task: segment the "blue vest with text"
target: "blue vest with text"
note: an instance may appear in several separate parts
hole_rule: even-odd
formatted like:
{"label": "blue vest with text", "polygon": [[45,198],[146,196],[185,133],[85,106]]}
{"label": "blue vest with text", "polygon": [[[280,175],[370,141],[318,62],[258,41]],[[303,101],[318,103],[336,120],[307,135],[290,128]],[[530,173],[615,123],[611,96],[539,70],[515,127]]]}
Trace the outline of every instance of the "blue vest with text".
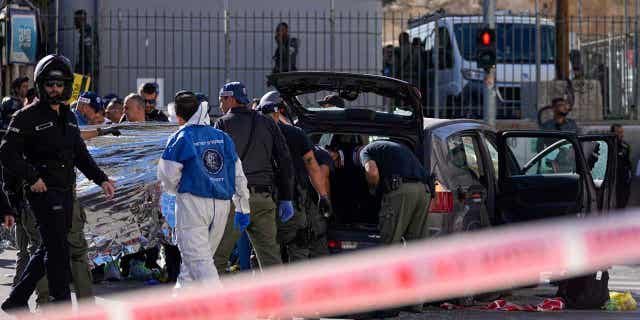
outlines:
{"label": "blue vest with text", "polygon": [[208,125],[189,125],[179,130],[170,137],[162,157],[166,161],[173,161],[183,164],[181,179],[178,188],[178,193],[189,193],[201,197],[225,200],[230,200],[235,192],[235,165],[238,158],[232,139],[225,133]]}

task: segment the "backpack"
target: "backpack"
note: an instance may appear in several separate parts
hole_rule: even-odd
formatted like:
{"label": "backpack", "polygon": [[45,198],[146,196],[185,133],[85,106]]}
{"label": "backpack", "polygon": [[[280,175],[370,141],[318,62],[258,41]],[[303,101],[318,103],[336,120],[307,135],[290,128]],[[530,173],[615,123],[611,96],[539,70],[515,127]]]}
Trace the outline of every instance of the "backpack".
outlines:
{"label": "backpack", "polygon": [[558,294],[561,297],[566,301],[566,304],[569,309],[602,309],[609,299],[609,290],[608,286],[609,276],[608,271],[605,270],[583,276],[565,280],[560,283]]}

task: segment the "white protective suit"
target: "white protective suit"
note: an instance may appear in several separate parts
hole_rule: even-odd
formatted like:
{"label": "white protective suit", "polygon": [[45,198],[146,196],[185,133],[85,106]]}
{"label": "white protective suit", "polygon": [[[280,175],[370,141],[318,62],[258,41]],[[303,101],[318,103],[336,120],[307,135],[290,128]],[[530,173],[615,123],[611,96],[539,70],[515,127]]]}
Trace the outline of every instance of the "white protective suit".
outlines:
{"label": "white protective suit", "polygon": [[[177,244],[181,253],[182,261],[177,287],[181,287],[192,281],[207,280],[212,281],[219,286],[219,277],[214,265],[213,256],[222,238],[229,214],[230,206],[230,200],[215,199],[211,196],[204,197],[194,195],[192,190],[204,190],[201,195],[205,195],[211,188],[199,188],[195,182],[198,176],[206,178],[207,172],[194,171],[192,163],[188,164],[190,171],[183,172],[184,165],[189,161],[207,161],[206,167],[198,166],[206,171],[213,166],[219,176],[224,163],[220,166],[217,162],[223,161],[222,157],[206,157],[211,151],[205,150],[204,158],[202,154],[190,157],[191,160],[181,162],[167,160],[164,154],[158,165],[158,177],[167,193],[176,195],[176,205],[175,209],[176,221],[175,233]],[[169,139],[166,154],[170,143],[175,142],[175,137],[188,126],[196,125],[196,128],[187,128],[196,133],[204,133],[200,135],[188,135],[183,134],[181,138],[188,136],[187,142],[181,144],[190,146],[197,145],[201,146],[216,141],[220,143],[227,140],[213,137],[207,139],[207,135],[212,136],[209,125],[210,120],[205,107],[201,104],[198,110],[181,129]],[[231,191],[235,183],[235,192],[232,198],[237,212],[249,214],[249,192],[246,178],[243,172],[241,161],[236,154],[231,139],[229,139],[235,162],[235,177],[229,177],[235,181],[229,181],[225,187]],[[190,153],[197,148],[178,148],[174,153]],[[211,185],[220,179],[204,180]],[[182,181],[187,177],[195,180],[189,181]],[[229,146],[224,146],[224,150],[228,153]],[[181,187],[190,191],[182,192]],[[204,141],[192,141],[197,138]]]}

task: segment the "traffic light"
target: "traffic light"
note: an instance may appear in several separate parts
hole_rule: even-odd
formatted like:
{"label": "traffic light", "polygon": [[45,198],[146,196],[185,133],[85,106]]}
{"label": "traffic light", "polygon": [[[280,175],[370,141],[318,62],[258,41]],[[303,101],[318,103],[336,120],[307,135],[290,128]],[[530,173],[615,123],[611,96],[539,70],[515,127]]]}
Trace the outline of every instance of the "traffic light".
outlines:
{"label": "traffic light", "polygon": [[496,47],[495,30],[485,26],[478,30],[477,38],[476,51],[476,59],[478,67],[483,69],[488,72],[492,68],[496,65]]}

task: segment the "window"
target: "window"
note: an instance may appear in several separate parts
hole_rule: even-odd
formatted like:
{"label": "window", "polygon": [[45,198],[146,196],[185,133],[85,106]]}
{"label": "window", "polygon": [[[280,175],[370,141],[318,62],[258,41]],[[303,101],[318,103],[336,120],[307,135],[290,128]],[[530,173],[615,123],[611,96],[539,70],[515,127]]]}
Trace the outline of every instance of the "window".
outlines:
{"label": "window", "polygon": [[569,174],[576,173],[576,155],[574,145],[569,141],[564,139],[550,138],[524,137],[509,137],[506,142],[508,149],[514,157],[520,169],[511,169],[511,175],[537,175],[560,174]]}
{"label": "window", "polygon": [[482,169],[479,163],[480,155],[477,144],[472,136],[456,136],[458,137],[453,137],[448,140],[448,159],[450,164],[454,167],[462,171],[477,180],[482,176]]}
{"label": "window", "polygon": [[591,173],[594,183],[598,187],[600,187],[605,179],[607,170],[607,166],[609,153],[609,148],[608,144],[604,141],[589,141],[582,143],[582,147],[589,166],[591,169]]}
{"label": "window", "polygon": [[492,164],[494,169],[494,173],[497,175],[499,172],[499,159],[498,155],[497,148],[493,141],[489,139],[485,136],[483,136],[484,141],[488,151],[491,158]]}

